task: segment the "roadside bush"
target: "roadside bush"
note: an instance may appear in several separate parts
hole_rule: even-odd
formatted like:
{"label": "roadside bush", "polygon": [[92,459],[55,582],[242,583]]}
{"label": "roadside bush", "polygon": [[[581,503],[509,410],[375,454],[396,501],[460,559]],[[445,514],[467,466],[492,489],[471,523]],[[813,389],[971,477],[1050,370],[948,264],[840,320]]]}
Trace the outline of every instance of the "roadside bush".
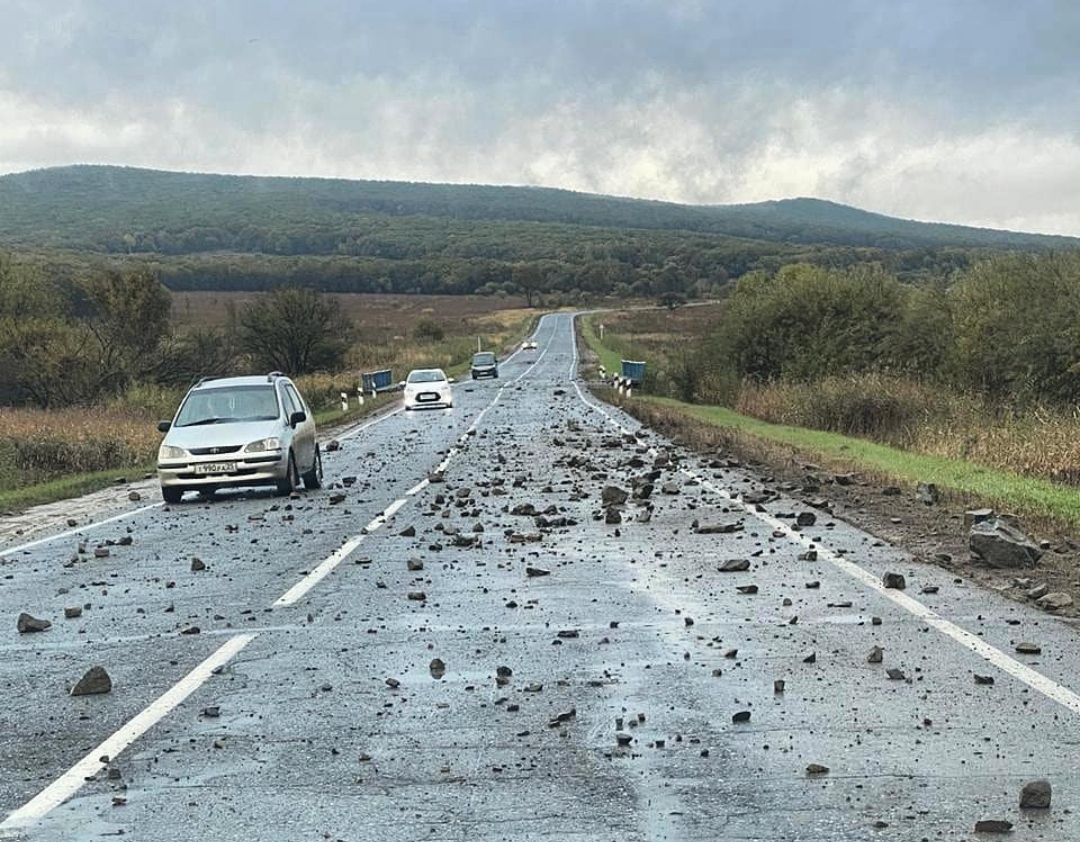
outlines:
{"label": "roadside bush", "polygon": [[425,342],[438,342],[443,340],[445,336],[445,330],[436,320],[431,317],[422,317],[415,323],[412,333],[415,340]]}

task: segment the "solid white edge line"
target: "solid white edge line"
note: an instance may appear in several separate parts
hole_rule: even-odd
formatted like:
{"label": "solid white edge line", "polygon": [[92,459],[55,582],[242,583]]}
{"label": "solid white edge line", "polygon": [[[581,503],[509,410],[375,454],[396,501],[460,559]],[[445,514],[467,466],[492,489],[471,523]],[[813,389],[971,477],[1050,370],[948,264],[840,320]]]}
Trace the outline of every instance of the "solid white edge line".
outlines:
{"label": "solid white edge line", "polygon": [[0,825],[0,831],[24,828],[39,820],[77,793],[88,779],[105,767],[99,758],[106,756],[113,759],[167,715],[207,681],[216,669],[227,663],[258,635],[252,633],[245,633],[231,638],[172,687],[79,761],[70,769],[23,806],[12,812]]}
{"label": "solid white edge line", "polygon": [[[745,503],[730,491],[720,487],[690,470],[683,468],[679,472],[698,481],[702,487],[741,508],[745,513],[778,531],[794,542],[818,552],[818,557],[906,611],[1048,698],[1075,713],[1080,714],[1080,695],[987,643],[974,634],[941,616],[919,601],[895,589],[888,589],[870,572],[824,547],[805,534],[796,531],[783,521],[768,515]],[[576,381],[574,386],[583,403],[592,410],[600,413],[614,426],[625,434],[632,433],[604,409],[586,399]],[[576,373],[576,340],[574,367]]]}
{"label": "solid white edge line", "polygon": [[338,441],[347,440],[372,427],[402,412],[404,407],[400,406],[392,410],[386,412],[369,421],[358,426],[350,430],[346,433],[338,437]]}
{"label": "solid white edge line", "polygon": [[688,469],[681,469],[682,473],[700,482],[702,487],[724,498],[775,530],[784,533],[788,539],[808,549],[816,549],[819,559],[826,561],[879,595],[891,601],[895,604],[1040,693],[1076,713],[1080,713],[1080,695],[1065,687],[982,640],[976,635],[939,615],[923,603],[900,591],[886,588],[873,574],[851,561],[822,546],[810,537],[794,530],[785,522],[761,512],[737,499],[727,490],[719,487]]}
{"label": "solid white edge line", "polygon": [[83,526],[70,529],[64,532],[42,538],[7,549],[0,549],[0,555],[5,555],[19,553],[38,546],[84,533],[114,522],[131,517],[143,512],[162,507],[165,502],[159,502],[142,506],[110,517],[103,520],[93,522]]}

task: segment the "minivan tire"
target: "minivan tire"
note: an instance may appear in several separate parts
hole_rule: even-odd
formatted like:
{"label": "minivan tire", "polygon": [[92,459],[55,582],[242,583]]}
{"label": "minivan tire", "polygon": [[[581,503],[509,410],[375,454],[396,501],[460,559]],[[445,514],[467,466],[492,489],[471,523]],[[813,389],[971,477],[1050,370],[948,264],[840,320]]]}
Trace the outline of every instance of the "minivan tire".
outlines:
{"label": "minivan tire", "polygon": [[316,444],[313,463],[311,471],[307,472],[303,475],[303,482],[306,490],[315,490],[321,488],[323,479],[323,470],[320,446]]}
{"label": "minivan tire", "polygon": [[292,451],[289,452],[286,477],[276,482],[276,489],[279,496],[287,496],[293,493],[299,487],[299,477],[294,455]]}

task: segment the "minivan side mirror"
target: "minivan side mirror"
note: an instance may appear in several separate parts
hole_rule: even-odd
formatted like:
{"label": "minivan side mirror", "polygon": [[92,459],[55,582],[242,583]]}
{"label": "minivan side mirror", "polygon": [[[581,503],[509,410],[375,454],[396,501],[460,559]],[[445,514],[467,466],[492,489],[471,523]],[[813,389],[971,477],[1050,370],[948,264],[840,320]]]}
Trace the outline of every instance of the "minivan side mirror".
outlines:
{"label": "minivan side mirror", "polygon": [[171,421],[167,420],[162,420],[158,422],[157,427],[158,431],[163,433],[167,432],[171,427]]}
{"label": "minivan side mirror", "polygon": [[456,380],[454,377],[449,377],[448,380],[449,383],[453,383],[457,381]]}
{"label": "minivan side mirror", "polygon": [[294,428],[307,420],[307,416],[305,412],[299,410],[292,413],[290,417],[290,426]]}

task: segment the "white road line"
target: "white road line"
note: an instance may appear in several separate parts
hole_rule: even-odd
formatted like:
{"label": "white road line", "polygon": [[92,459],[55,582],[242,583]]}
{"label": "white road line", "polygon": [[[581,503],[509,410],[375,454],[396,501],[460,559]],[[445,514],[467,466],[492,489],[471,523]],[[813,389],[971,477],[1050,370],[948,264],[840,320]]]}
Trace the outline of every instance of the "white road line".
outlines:
{"label": "white road line", "polygon": [[38,546],[84,533],[114,522],[125,519],[146,511],[164,506],[164,502],[160,502],[142,506],[135,509],[112,516],[103,520],[93,522],[83,526],[70,529],[64,532],[41,538],[12,548],[0,550],[0,554],[15,554]]}
{"label": "white road line", "polygon": [[947,620],[919,601],[895,589],[887,589],[877,577],[861,567],[815,542],[811,537],[793,530],[789,524],[742,502],[726,489],[719,487],[689,469],[680,469],[683,474],[696,480],[706,489],[718,495],[805,548],[817,550],[819,560],[825,560],[866,587],[895,604],[1027,685],[1073,712],[1080,714],[1080,696],[982,640],[978,636]]}
{"label": "white road line", "polygon": [[256,638],[256,634],[248,633],[235,636],[225,643],[171,688],[79,761],[74,766],[27,803],[10,814],[0,825],[0,832],[26,828],[77,793],[86,781],[104,768],[101,757],[115,758],[132,743],[167,715],[207,681],[216,669],[227,663],[249,643]]}
{"label": "white road line", "polygon": [[[948,637],[1072,712],[1080,714],[1080,695],[1047,677],[984,641],[974,634],[944,618],[919,601],[895,589],[888,589],[872,574],[856,564],[821,546],[810,537],[794,530],[784,521],[770,516],[745,503],[729,490],[717,486],[709,480],[684,467],[680,472],[700,483],[702,487],[740,508],[748,515],[781,532],[790,540],[808,549],[816,549],[819,560],[824,560],[877,594],[887,599]],[[602,415],[621,432],[631,434],[630,430],[616,420],[613,414],[587,400],[575,381],[574,385],[583,404]]]}
{"label": "white road line", "polygon": [[346,440],[402,412],[404,406],[399,407],[380,415],[374,419],[363,424],[338,437],[338,440]]}
{"label": "white road line", "polygon": [[[361,534],[349,540],[307,574],[273,603],[273,607],[283,607],[292,605],[299,601],[348,557],[363,541],[368,535],[377,530],[391,517],[407,503],[408,499],[428,487],[430,480],[425,478],[406,492],[405,497],[394,502],[366,526]],[[509,383],[500,387],[492,401],[478,413],[466,432],[458,439],[463,444],[476,430],[487,412],[497,405]],[[450,448],[445,458],[435,469],[436,473],[444,473],[460,450],[457,446]],[[383,420],[401,410],[396,410],[358,429],[357,432]],[[522,376],[532,370],[540,362],[539,358]],[[521,377],[511,382],[516,383]]]}
{"label": "white road line", "polygon": [[372,529],[372,524],[379,524],[377,519],[367,526],[364,533],[354,537],[348,541],[311,571],[272,604],[275,608],[292,605],[305,595],[331,572],[360,545]]}

